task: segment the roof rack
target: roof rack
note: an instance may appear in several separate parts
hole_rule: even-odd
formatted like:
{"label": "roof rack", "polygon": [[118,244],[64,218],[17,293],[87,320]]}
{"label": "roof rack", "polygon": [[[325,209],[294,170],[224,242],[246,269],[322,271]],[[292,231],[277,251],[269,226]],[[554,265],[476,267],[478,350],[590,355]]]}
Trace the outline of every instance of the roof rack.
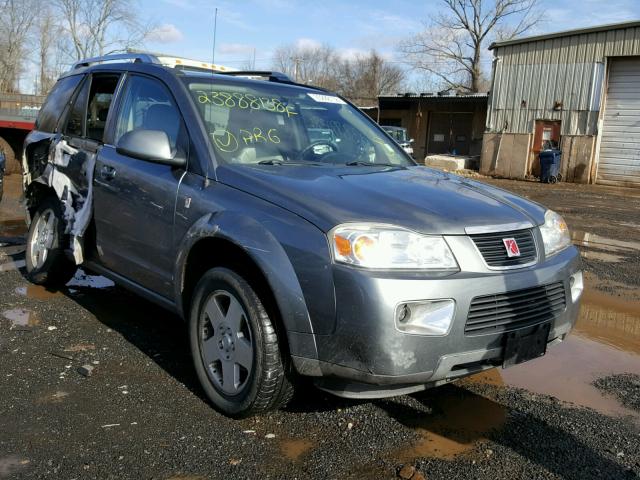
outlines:
{"label": "roof rack", "polygon": [[272,71],[248,71],[237,70],[233,71],[229,71],[219,72],[226,75],[246,77],[254,79],[265,78],[270,81],[282,83],[295,83],[285,74],[280,72]]}
{"label": "roof rack", "polygon": [[72,66],[72,70],[98,64],[117,62],[129,61],[133,63],[149,63],[168,67],[186,69],[193,69],[220,72],[229,72],[234,71],[232,68],[221,65],[162,54],[157,54],[130,50],[125,53],[119,54],[112,54],[80,60]]}
{"label": "roof rack", "polygon": [[273,82],[295,84],[286,74],[280,72],[251,70],[247,71],[236,70],[222,65],[215,64],[162,54],[145,52],[133,50],[129,50],[125,53],[117,54],[112,54],[85,59],[77,62],[73,65],[72,70],[98,64],[128,61],[134,63],[149,63],[184,70],[209,71],[228,75],[245,77],[253,79],[266,79]]}

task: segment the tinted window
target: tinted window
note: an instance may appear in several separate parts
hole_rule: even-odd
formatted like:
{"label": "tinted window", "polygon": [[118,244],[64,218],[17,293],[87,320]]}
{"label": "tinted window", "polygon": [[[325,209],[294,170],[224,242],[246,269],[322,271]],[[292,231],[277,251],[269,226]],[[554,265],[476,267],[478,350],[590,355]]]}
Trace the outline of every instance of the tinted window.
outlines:
{"label": "tinted window", "polygon": [[59,118],[70,99],[76,87],[83,77],[79,75],[61,78],[55,85],[49,94],[43,106],[40,111],[36,121],[36,129],[45,132],[54,132]]}
{"label": "tinted window", "polygon": [[134,76],[128,81],[117,123],[115,139],[116,146],[119,139],[126,133],[137,129],[154,130],[164,131],[169,138],[172,148],[180,147],[184,148],[179,140],[183,131],[183,125],[180,114],[171,95],[164,85],[153,79],[145,77]]}
{"label": "tinted window", "polygon": [[87,101],[90,85],[90,81],[87,80],[83,85],[75,99],[65,128],[64,133],[71,136],[83,136],[83,123],[85,116]]}
{"label": "tinted window", "polygon": [[110,106],[120,77],[111,75],[96,75],[92,79],[86,118],[86,136],[91,139],[99,141],[103,140],[105,126]]}

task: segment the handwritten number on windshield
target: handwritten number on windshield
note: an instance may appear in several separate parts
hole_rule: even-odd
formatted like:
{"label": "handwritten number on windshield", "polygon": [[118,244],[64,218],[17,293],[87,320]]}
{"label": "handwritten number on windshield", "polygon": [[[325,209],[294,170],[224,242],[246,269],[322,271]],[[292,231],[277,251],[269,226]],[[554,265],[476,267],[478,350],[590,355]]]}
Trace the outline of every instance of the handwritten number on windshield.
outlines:
{"label": "handwritten number on windshield", "polygon": [[252,94],[246,94],[238,92],[232,93],[217,91],[209,91],[199,90],[197,93],[197,99],[200,104],[211,104],[218,107],[260,110],[264,110],[277,113],[286,113],[288,117],[298,115],[292,106],[286,105],[276,98],[258,97]]}

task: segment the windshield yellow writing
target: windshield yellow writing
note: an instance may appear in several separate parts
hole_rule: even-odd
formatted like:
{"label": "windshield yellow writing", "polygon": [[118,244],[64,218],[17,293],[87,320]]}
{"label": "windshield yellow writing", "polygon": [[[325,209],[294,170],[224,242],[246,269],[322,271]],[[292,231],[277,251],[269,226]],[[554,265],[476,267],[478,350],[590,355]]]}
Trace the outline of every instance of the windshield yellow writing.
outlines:
{"label": "windshield yellow writing", "polygon": [[276,98],[260,97],[254,95],[237,92],[211,91],[197,90],[197,101],[202,104],[210,104],[231,109],[234,108],[270,111],[276,113],[286,113],[288,118],[298,114],[291,105],[286,105]]}
{"label": "windshield yellow writing", "polygon": [[240,129],[235,133],[228,130],[219,130],[210,134],[211,137],[216,147],[223,152],[228,153],[232,153],[238,150],[241,145],[246,146],[259,143],[267,143],[278,144],[282,142],[278,135],[277,130],[273,128],[265,130],[255,126],[253,129]]}

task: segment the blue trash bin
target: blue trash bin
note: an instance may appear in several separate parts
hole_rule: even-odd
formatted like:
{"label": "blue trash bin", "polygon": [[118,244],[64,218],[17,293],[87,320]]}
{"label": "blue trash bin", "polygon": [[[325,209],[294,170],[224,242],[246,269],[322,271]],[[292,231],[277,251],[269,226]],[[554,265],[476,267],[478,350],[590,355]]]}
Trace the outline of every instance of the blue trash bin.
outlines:
{"label": "blue trash bin", "polygon": [[540,176],[540,181],[544,183],[556,183],[560,178],[560,164],[561,154],[560,150],[554,149],[540,151],[539,155],[540,167],[541,171]]}

